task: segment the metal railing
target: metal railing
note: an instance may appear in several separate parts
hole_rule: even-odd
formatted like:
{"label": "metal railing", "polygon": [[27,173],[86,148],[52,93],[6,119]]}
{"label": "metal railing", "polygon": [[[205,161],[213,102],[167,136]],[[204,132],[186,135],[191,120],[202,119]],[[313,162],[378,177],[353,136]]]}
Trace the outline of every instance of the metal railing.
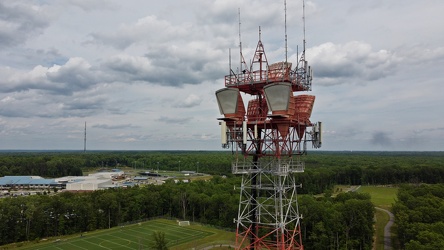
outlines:
{"label": "metal railing", "polygon": [[287,161],[272,161],[264,163],[262,162],[253,163],[253,162],[247,160],[243,161],[236,161],[232,162],[232,174],[251,174],[263,172],[282,176],[288,175],[290,173],[300,173],[304,172],[305,167],[305,163],[299,160],[295,161],[291,159]]}

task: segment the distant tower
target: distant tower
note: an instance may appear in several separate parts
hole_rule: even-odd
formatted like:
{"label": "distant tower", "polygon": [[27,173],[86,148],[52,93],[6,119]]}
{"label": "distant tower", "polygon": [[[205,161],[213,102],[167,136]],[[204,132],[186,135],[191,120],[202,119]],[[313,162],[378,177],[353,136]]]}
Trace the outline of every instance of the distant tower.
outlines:
{"label": "distant tower", "polygon": [[86,153],[86,139],[87,141],[86,136],[86,122],[85,120],[84,134],[84,153]]}
{"label": "distant tower", "polygon": [[[294,175],[304,171],[304,162],[299,158],[306,153],[307,142],[312,142],[313,148],[319,148],[321,144],[321,122],[311,123],[310,118],[315,99],[313,95],[293,94],[298,92],[311,90],[312,78],[312,72],[305,59],[305,36],[304,40],[304,50],[295,68],[292,70],[292,63],[285,61],[269,64],[266,57],[264,47],[259,34],[259,40],[250,66],[245,68],[237,74],[230,70],[230,74],[225,77],[225,88],[215,91],[220,111],[225,117],[219,118],[221,127],[221,141],[224,148],[232,148],[234,155],[232,166],[232,173],[242,175],[242,182],[240,186],[240,198],[238,216],[235,220],[236,226],[236,249],[303,249],[301,229],[300,224],[303,216],[299,212],[297,197],[297,188],[302,186],[295,183]],[[246,110],[241,93],[252,95]]]}

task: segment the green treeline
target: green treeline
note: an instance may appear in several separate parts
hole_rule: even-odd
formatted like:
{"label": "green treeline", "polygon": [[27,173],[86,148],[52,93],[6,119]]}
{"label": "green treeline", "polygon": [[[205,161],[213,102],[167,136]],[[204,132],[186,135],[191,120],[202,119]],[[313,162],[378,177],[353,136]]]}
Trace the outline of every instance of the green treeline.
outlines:
{"label": "green treeline", "polygon": [[[84,193],[60,193],[56,195],[41,195],[0,199],[0,244],[82,232],[116,226],[122,223],[159,216],[165,216],[199,222],[234,229],[233,218],[237,217],[239,198],[239,193],[232,187],[241,185],[240,177],[231,175],[231,164],[233,155],[229,152],[216,152],[156,151],[129,152],[66,152],[0,153],[0,176],[9,175],[39,175],[45,177],[58,177],[68,175],[81,175],[85,172],[106,168],[132,167],[137,169],[186,170],[203,172],[216,175],[212,180],[176,184],[172,181],[160,186],[150,185],[125,189],[115,189]],[[407,249],[438,249],[444,230],[442,203],[440,194],[444,193],[440,185],[432,191],[413,191],[421,183],[444,183],[444,152],[314,152],[302,157],[306,167],[304,173],[296,174],[297,181],[303,184],[303,188],[299,190],[299,209],[304,218],[302,222],[303,242],[306,249],[371,249],[374,209],[368,196],[355,193],[340,194],[336,198],[326,197],[315,198],[311,194],[330,193],[334,184],[353,185],[379,185],[409,183],[414,185],[403,187],[394,209],[399,230],[400,244]],[[227,178],[218,177],[226,174]],[[436,244],[426,248],[428,244]]]}
{"label": "green treeline", "polygon": [[429,185],[424,184],[420,185],[404,185],[398,190],[397,202],[393,205],[393,210],[398,228],[397,232],[399,241],[402,249],[413,250],[427,250],[444,249],[444,184],[439,184]]}
{"label": "green treeline", "polygon": [[[216,176],[211,181],[196,181],[189,183],[175,183],[171,181],[159,186],[153,185],[123,189],[113,189],[84,193],[73,193],[63,192],[53,196],[43,195],[0,199],[0,244],[24,241],[36,241],[47,237],[78,233],[117,226],[121,223],[140,220],[158,216],[165,216],[209,224],[234,230],[236,226],[232,219],[237,217],[239,198],[239,192],[232,187],[240,183],[239,178],[224,178]],[[335,198],[320,198],[316,199],[310,195],[300,197],[300,209],[304,216],[302,224],[303,232],[303,243],[310,249],[335,249],[339,246],[346,249],[371,249],[373,230],[373,206],[368,195],[350,193],[340,195]]]}
{"label": "green treeline", "polygon": [[184,218],[223,227],[233,227],[232,221],[237,212],[237,204],[238,194],[234,193],[232,180],[224,180],[220,177],[216,177],[211,181],[207,182],[201,181],[190,183],[175,184],[172,180],[162,185],[149,185],[142,187],[111,189],[86,193],[76,193],[62,192],[56,195],[36,195],[24,197],[6,198],[0,199],[0,244],[29,240],[38,240],[46,237],[77,233],[113,227],[125,222],[140,220],[160,216],[164,216],[176,218]]}
{"label": "green treeline", "polygon": [[123,166],[127,166],[139,169],[182,170],[196,171],[203,172],[210,174],[229,174],[231,170],[231,152],[194,151],[98,151],[96,152],[24,152],[20,153],[14,152],[7,153],[7,152],[0,153],[0,176],[15,175],[35,175],[49,178],[65,176],[81,176],[84,171],[89,169],[106,168],[118,168]]}
{"label": "green treeline", "polygon": [[444,182],[444,152],[313,152],[303,157],[306,165],[305,172],[299,175],[296,175],[298,182],[303,183],[304,187],[300,192],[307,193],[316,194],[332,189],[334,185],[395,185],[405,183],[429,183],[431,184]]}
{"label": "green treeline", "polygon": [[303,234],[303,239],[304,249],[313,249],[317,250],[332,249],[372,249],[374,211],[374,207],[370,200],[369,194],[351,193],[341,193],[335,198],[320,198],[316,199],[312,196],[306,195],[299,196],[300,213],[303,217],[301,227]]}
{"label": "green treeline", "polygon": [[82,176],[82,168],[85,166],[85,162],[79,154],[66,155],[52,154],[24,153],[0,153],[0,176],[21,176],[19,175],[28,176],[32,175],[35,176],[50,177],[73,176]]}
{"label": "green treeline", "polygon": [[[408,183],[439,183],[444,182],[444,152],[328,152],[314,151],[302,156],[301,160],[305,162],[305,172],[297,175],[298,181],[304,185],[302,192],[314,194],[321,193],[337,184],[346,185],[382,185]],[[234,155],[228,151],[98,151],[85,153],[79,152],[66,152],[0,153],[0,176],[11,175],[38,175],[44,177],[59,177],[69,175],[73,176],[82,175],[83,171],[90,169],[105,168],[116,168],[127,166],[139,169],[181,170],[198,171],[210,174],[231,175],[231,163]]]}

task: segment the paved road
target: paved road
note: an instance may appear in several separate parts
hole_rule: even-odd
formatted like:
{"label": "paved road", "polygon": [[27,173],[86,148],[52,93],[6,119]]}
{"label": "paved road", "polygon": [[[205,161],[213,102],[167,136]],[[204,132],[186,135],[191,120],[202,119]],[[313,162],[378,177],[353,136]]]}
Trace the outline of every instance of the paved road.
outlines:
{"label": "paved road", "polygon": [[394,222],[394,215],[389,211],[388,210],[377,207],[375,208],[377,209],[385,212],[390,216],[389,221],[386,225],[384,229],[384,250],[388,250],[392,249],[391,236],[391,228]]}

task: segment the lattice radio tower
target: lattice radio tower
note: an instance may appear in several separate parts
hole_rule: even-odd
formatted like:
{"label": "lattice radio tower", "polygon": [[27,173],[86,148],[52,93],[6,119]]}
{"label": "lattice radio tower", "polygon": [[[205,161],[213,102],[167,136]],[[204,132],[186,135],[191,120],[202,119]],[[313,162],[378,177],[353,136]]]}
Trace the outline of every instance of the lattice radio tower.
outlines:
{"label": "lattice radio tower", "polygon": [[[251,63],[248,67],[242,55],[241,41],[239,42],[241,63],[239,72],[235,74],[230,65],[230,74],[225,77],[225,88],[215,91],[220,111],[224,117],[220,118],[222,147],[231,148],[233,153],[232,173],[242,175],[238,215],[235,219],[236,227],[236,249],[303,249],[300,223],[302,216],[299,212],[296,189],[302,185],[295,183],[294,175],[303,172],[305,167],[301,157],[307,151],[307,142],[311,142],[314,148],[321,147],[321,122],[315,123],[309,121],[316,96],[296,93],[311,90],[312,80],[312,71],[305,58],[305,10],[303,10],[304,32],[303,50],[296,66],[292,69],[292,63],[287,62],[287,51],[285,55],[285,61],[269,64],[261,40],[261,32],[259,28],[259,40]],[[246,110],[241,93],[251,95]],[[287,34],[285,34],[285,47],[287,47]]]}

